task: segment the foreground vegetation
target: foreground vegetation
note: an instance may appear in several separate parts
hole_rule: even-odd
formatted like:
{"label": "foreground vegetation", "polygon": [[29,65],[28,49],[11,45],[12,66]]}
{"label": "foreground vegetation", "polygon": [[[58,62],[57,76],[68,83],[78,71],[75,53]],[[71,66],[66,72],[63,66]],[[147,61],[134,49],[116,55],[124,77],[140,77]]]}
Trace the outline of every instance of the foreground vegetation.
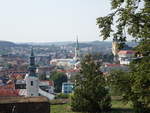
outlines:
{"label": "foreground vegetation", "polygon": [[[112,102],[112,111],[107,113],[134,113],[131,108],[131,105],[129,104],[124,104],[124,103],[120,101],[115,100],[113,101]],[[51,106],[51,113],[78,113],[80,112],[75,112],[71,111],[71,108],[69,103],[65,103],[67,104],[52,105]]]}
{"label": "foreground vegetation", "polygon": [[105,16],[97,18],[97,24],[99,28],[100,32],[100,36],[105,40],[111,38],[109,37],[113,37],[113,40],[117,42],[117,48],[116,50],[117,52],[125,47],[125,43],[131,36],[133,40],[134,40],[138,42],[138,46],[132,49],[136,52],[136,58],[130,64],[129,68],[129,72],[117,72],[113,73],[110,77],[110,79],[112,82],[110,86],[116,87],[114,88],[118,90],[119,90],[121,95],[119,96],[122,96],[124,101],[128,102],[132,102],[134,111],[137,113],[149,113],[150,109],[149,107],[150,105],[150,73],[149,69],[150,65],[150,45],[149,47],[150,41],[150,21],[149,23],[150,17],[150,0],[111,0],[111,13]]}
{"label": "foreground vegetation", "polygon": [[111,108],[111,99],[108,88],[105,87],[107,87],[107,83],[105,77],[102,72],[101,72],[99,68],[100,68],[100,62],[95,62],[95,60],[93,56],[89,54],[84,57],[81,62],[81,67],[80,71],[78,75],[76,75],[76,82],[74,92],[71,97],[71,107],[73,111],[82,112],[96,113],[102,111],[109,111]]}

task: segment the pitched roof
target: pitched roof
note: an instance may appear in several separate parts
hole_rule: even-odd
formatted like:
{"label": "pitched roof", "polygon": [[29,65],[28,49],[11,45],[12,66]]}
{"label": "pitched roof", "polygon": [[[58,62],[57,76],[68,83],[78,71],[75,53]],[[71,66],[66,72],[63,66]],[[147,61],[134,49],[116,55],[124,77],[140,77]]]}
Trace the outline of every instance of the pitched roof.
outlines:
{"label": "pitched roof", "polygon": [[0,89],[0,96],[19,96],[19,90],[9,89]]}
{"label": "pitched roof", "polygon": [[8,83],[8,84],[1,86],[0,85],[0,90],[3,89],[14,89],[15,88],[15,84],[11,83]]}
{"label": "pitched roof", "polygon": [[105,66],[110,67],[121,66],[120,64],[105,64]]}
{"label": "pitched roof", "polygon": [[40,80],[40,82],[48,83],[49,86],[54,86],[54,82],[51,80]]}
{"label": "pitched roof", "polygon": [[135,51],[131,50],[121,50],[117,53],[120,54],[135,54]]}

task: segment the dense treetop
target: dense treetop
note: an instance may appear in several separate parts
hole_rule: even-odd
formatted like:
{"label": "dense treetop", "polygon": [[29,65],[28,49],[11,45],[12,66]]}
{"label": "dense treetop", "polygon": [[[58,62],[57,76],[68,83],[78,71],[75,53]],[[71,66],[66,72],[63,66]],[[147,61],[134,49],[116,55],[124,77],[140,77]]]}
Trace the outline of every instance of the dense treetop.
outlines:
{"label": "dense treetop", "polygon": [[122,42],[126,41],[126,37],[131,37],[137,40],[149,40],[150,36],[150,1],[148,0],[111,0],[112,13],[104,17],[101,17],[97,18],[97,24],[100,29],[100,36],[102,36],[105,41],[108,37],[114,36],[112,37],[118,39],[118,41]]}

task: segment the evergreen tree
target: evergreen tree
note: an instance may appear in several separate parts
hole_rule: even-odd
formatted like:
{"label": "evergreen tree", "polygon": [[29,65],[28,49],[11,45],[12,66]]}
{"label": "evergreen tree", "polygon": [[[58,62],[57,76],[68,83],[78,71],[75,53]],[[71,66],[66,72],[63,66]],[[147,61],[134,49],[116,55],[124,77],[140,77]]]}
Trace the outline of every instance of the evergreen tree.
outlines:
{"label": "evergreen tree", "polygon": [[111,106],[111,99],[106,88],[106,84],[105,79],[103,75],[99,70],[100,66],[101,65],[95,62],[94,61],[91,55],[87,55],[83,60],[81,63],[81,68],[80,73],[76,78],[76,84],[74,93],[72,97],[71,106],[73,111],[86,112],[94,113],[99,112],[107,111],[110,110]]}

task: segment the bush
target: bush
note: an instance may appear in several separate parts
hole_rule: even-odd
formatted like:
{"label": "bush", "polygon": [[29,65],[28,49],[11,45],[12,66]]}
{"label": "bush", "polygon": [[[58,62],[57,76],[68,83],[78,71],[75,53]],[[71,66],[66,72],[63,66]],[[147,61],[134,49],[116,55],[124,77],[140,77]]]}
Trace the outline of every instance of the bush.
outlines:
{"label": "bush", "polygon": [[69,94],[68,94],[61,93],[57,95],[56,98],[57,99],[68,99],[69,98]]}
{"label": "bush", "polygon": [[60,93],[62,88],[62,84],[63,82],[67,82],[68,80],[67,75],[65,73],[59,72],[53,72],[50,77],[51,78],[49,79],[54,81],[55,91],[56,93]]}

